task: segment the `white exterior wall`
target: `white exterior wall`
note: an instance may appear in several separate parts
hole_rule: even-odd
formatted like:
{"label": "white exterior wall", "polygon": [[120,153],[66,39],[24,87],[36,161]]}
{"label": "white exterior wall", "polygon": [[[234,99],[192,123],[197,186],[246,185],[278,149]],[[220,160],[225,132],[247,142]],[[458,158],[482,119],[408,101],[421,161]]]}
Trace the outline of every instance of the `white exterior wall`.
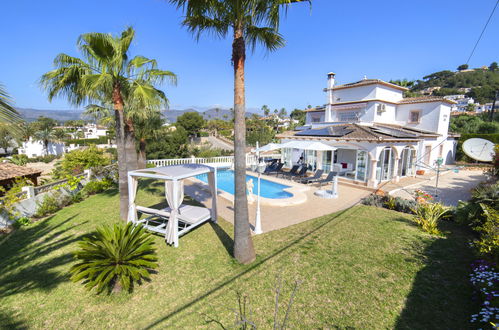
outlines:
{"label": "white exterior wall", "polygon": [[372,84],[374,85],[361,86],[353,88],[348,88],[336,90],[333,89],[332,96],[333,94],[333,104],[336,103],[349,102],[354,101],[374,99],[376,98],[376,85]]}
{"label": "white exterior wall", "polygon": [[[429,131],[433,132],[437,132],[438,130],[440,115],[439,107],[439,103],[418,103],[416,104],[406,104],[398,105],[396,115],[396,124],[405,126]],[[420,119],[419,123],[413,124],[409,122],[410,111],[420,111]]]}
{"label": "white exterior wall", "polygon": [[54,155],[58,156],[64,153],[64,147],[65,147],[64,143],[49,142],[48,147],[48,153],[45,149],[42,141],[32,140],[30,137],[30,140],[26,142],[23,142],[22,147],[18,149],[19,154],[24,154],[31,158],[32,157],[37,157],[47,155]]}
{"label": "white exterior wall", "polygon": [[[385,123],[391,123],[395,124],[396,112],[397,108],[396,105],[387,103],[379,102],[373,102],[374,105],[373,110],[373,117],[372,121],[374,122]],[[378,112],[378,106],[382,104],[384,104],[385,108],[385,112],[381,113]]]}
{"label": "white exterior wall", "polygon": [[386,86],[381,85],[377,85],[376,87],[375,94],[375,98],[392,102],[399,102],[403,97],[403,91],[390,88]]}

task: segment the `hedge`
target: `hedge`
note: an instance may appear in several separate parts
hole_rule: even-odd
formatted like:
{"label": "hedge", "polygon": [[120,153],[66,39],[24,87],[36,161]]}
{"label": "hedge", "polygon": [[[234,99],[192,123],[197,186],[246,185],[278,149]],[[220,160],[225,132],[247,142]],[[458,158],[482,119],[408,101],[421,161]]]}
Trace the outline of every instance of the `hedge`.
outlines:
{"label": "hedge", "polygon": [[100,136],[99,138],[93,139],[71,139],[65,140],[66,144],[86,145],[95,144],[107,144],[108,142],[108,137],[106,136]]}

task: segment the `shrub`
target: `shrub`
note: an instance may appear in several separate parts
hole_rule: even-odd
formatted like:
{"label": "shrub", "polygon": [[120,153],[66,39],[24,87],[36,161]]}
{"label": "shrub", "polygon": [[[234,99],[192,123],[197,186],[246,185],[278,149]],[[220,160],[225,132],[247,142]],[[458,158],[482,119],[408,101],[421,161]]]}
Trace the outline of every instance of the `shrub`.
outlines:
{"label": "shrub", "polygon": [[489,256],[494,259],[495,262],[499,262],[499,212],[495,209],[483,204],[481,204],[483,211],[482,215],[484,220],[479,224],[473,227],[473,229],[479,236],[479,238],[473,241],[473,244],[476,248],[479,253],[483,255]]}
{"label": "shrub", "polygon": [[63,207],[68,205],[71,203],[72,199],[71,195],[62,194],[60,191],[57,191],[53,193],[47,193],[44,197],[41,203],[37,204],[37,209],[34,215],[35,217],[40,218],[44,216],[52,214],[56,212]]}
{"label": "shrub", "polygon": [[104,191],[110,188],[114,185],[114,183],[111,179],[107,178],[103,178],[105,179],[91,181],[86,184],[83,189],[84,192],[90,195],[96,194]]}
{"label": "shrub", "polygon": [[77,282],[83,281],[86,288],[90,290],[95,287],[99,294],[105,290],[109,293],[123,289],[131,291],[135,282],[140,284],[143,279],[149,279],[150,271],[157,268],[157,260],[153,237],[140,226],[135,226],[131,223],[125,224],[120,223],[113,226],[103,226],[94,234],[89,237],[85,237],[79,244],[79,250],[74,253],[78,262],[70,269],[72,281]]}
{"label": "shrub", "polygon": [[414,214],[414,221],[426,232],[433,235],[439,235],[440,233],[437,227],[439,220],[446,216],[449,210],[449,208],[440,203],[419,203],[416,208],[413,209]]}
{"label": "shrub", "polygon": [[62,178],[69,175],[74,175],[79,174],[83,172],[83,170],[100,166],[105,166],[110,164],[110,159],[103,154],[105,153],[94,146],[91,146],[86,149],[78,149],[66,154],[60,163],[56,168],[53,173],[53,178]]}
{"label": "shrub", "polygon": [[31,162],[40,162],[49,163],[58,158],[60,158],[59,157],[55,155],[49,154],[50,155],[46,155],[37,157],[29,158],[28,161]]}
{"label": "shrub", "polygon": [[393,210],[400,212],[412,214],[413,213],[412,209],[414,209],[418,204],[413,200],[408,200],[398,197],[384,196],[376,194],[371,194],[360,201],[364,205],[387,208]]}
{"label": "shrub", "polygon": [[31,222],[29,218],[25,216],[21,217],[20,217],[15,220],[15,225],[16,227],[27,226],[31,224]]}
{"label": "shrub", "polygon": [[5,210],[9,216],[10,219],[14,219],[20,214],[16,210],[15,205],[23,199],[23,195],[21,194],[23,186],[28,186],[33,185],[31,181],[25,178],[19,178],[14,181],[12,186],[6,191],[5,187],[0,186],[0,211]]}
{"label": "shrub", "polygon": [[384,196],[376,195],[377,194],[372,194],[362,199],[361,200],[361,204],[369,206],[382,207],[384,207]]}
{"label": "shrub", "polygon": [[28,156],[23,154],[15,154],[10,158],[10,162],[16,165],[23,166],[27,164],[28,162]]}

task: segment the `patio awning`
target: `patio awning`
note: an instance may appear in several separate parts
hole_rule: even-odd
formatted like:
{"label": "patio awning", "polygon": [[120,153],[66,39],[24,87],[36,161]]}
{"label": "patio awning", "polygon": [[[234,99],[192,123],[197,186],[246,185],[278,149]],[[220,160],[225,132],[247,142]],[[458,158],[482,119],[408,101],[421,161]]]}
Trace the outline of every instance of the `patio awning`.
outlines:
{"label": "patio awning", "polygon": [[290,141],[282,144],[271,143],[254,150],[256,152],[261,152],[273,150],[286,148],[290,148],[306,150],[329,151],[333,151],[338,148],[333,147],[321,142],[315,141]]}
{"label": "patio awning", "polygon": [[306,150],[327,151],[333,151],[337,149],[337,148],[331,146],[321,142],[315,141],[289,141],[291,142],[282,143],[281,148],[290,148]]}

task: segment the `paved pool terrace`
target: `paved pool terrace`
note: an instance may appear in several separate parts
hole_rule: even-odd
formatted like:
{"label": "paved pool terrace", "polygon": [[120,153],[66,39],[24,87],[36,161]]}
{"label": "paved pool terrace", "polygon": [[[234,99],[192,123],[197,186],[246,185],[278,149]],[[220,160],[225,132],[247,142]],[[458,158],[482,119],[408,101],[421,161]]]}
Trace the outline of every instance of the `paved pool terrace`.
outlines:
{"label": "paved pool terrace", "polygon": [[[293,197],[281,199],[261,199],[261,210],[262,228],[263,232],[267,232],[283,228],[309,220],[318,217],[336,212],[350,207],[358,203],[360,199],[369,195],[372,191],[361,188],[353,187],[350,185],[339,184],[339,197],[336,199],[325,199],[315,196],[314,192],[318,189],[318,185],[306,185],[268,175],[263,175],[262,178],[289,186],[287,190],[293,193]],[[211,206],[211,199],[209,191],[206,184],[198,179],[185,181],[185,193],[209,207]],[[220,217],[232,223],[234,222],[233,195],[227,193],[219,190],[218,207],[218,212]],[[254,226],[256,210],[256,195],[255,201],[249,204],[249,210],[250,224]],[[256,174],[248,171],[248,174],[257,176]]]}

